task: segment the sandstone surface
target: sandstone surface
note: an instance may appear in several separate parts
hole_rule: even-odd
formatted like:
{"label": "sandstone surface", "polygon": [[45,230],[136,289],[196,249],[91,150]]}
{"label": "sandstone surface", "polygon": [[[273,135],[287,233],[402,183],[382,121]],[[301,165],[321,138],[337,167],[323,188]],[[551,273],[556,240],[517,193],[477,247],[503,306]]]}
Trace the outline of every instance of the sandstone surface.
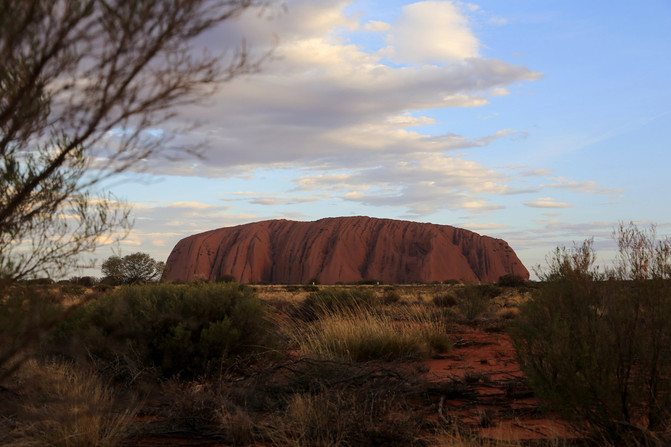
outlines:
{"label": "sandstone surface", "polygon": [[403,283],[441,281],[452,279],[477,282],[496,282],[502,274],[516,274],[528,280],[529,273],[507,242],[451,226],[364,217],[338,217],[309,222],[272,220],[218,229],[183,238],[173,249],[166,263],[163,281],[187,281],[199,278],[213,280],[226,275],[231,275],[241,282],[286,283],[304,283],[315,279],[324,284],[377,280],[387,283]]}

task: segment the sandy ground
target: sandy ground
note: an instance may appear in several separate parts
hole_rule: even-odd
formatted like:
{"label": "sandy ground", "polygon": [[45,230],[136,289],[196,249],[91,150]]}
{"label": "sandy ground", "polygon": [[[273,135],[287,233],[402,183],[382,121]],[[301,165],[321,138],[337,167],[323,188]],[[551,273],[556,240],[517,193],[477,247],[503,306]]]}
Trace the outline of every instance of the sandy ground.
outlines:
{"label": "sandy ground", "polygon": [[576,437],[567,426],[554,417],[543,416],[539,411],[538,404],[515,358],[515,353],[508,335],[498,333],[488,333],[465,327],[462,331],[452,335],[456,348],[447,355],[427,362],[427,379],[437,382],[458,379],[467,385],[469,397],[455,399],[445,398],[441,402],[438,416],[448,420],[454,420],[478,430],[482,437],[500,440],[522,440]]}

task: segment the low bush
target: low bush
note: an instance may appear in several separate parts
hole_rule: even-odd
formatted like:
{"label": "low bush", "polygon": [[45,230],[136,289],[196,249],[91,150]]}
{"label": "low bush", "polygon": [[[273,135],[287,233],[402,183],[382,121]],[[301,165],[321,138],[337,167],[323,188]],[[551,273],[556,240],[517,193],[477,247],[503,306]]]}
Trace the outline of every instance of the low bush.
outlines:
{"label": "low bush", "polygon": [[396,303],[400,301],[401,299],[401,294],[396,290],[394,288],[388,287],[389,288],[385,288],[382,294],[382,302],[387,305]]}
{"label": "low bush", "polygon": [[262,304],[250,288],[232,283],[204,283],[196,285],[175,285],[171,284],[122,287],[107,295],[89,303],[61,325],[60,330],[54,339],[56,344],[72,341],[70,352],[88,352],[101,359],[117,359],[121,357],[136,359],[143,366],[157,368],[162,375],[167,377],[178,374],[186,378],[205,373],[221,366],[227,359],[256,352],[269,345],[272,338],[270,320]]}
{"label": "low bush", "polygon": [[501,287],[521,287],[526,285],[527,281],[522,277],[518,275],[512,274],[506,274],[501,276],[500,276],[498,280],[497,285]]}
{"label": "low bush", "polygon": [[64,317],[65,311],[60,303],[61,297],[53,289],[35,285],[29,286],[19,285],[9,289],[7,297],[2,297],[0,307],[0,383],[6,378],[10,376],[12,371],[33,354],[41,342],[49,333]]}
{"label": "low bush", "polygon": [[447,293],[434,296],[432,301],[435,306],[442,307],[453,307],[457,305],[458,301],[454,294],[450,293]]}
{"label": "low bush", "polygon": [[497,286],[486,284],[481,285],[467,284],[460,288],[456,288],[454,291],[458,298],[457,307],[466,319],[470,321],[474,320],[488,309],[491,299],[499,295],[502,291]]}
{"label": "low bush", "polygon": [[87,370],[79,370],[69,364],[53,362],[39,362],[32,360],[21,366],[15,377],[17,389],[3,398],[5,405],[12,405],[7,399],[16,399],[16,418],[8,423],[0,435],[1,445],[70,447],[83,446],[95,446],[110,447],[121,445],[129,435],[136,406],[126,398],[122,400],[92,372]]}
{"label": "low bush", "polygon": [[368,309],[353,308],[348,310],[327,311],[320,319],[307,326],[297,323],[293,329],[292,337],[302,355],[310,358],[356,362],[375,360],[388,361],[414,359],[425,359],[437,353],[449,351],[452,346],[446,332],[445,325],[428,317],[415,314],[408,317],[405,321],[399,322],[389,316],[375,313]]}
{"label": "low bush", "polygon": [[601,273],[594,263],[595,257],[590,239],[571,250],[559,247],[549,258],[548,268],[536,272],[544,283],[534,293],[531,300],[521,307],[519,315],[511,329],[511,335],[519,360],[537,394],[555,409],[592,435],[600,442],[605,440],[615,445],[669,445],[668,428],[671,423],[671,302],[671,239],[656,240],[654,230],[642,231],[632,225],[620,227],[616,234],[620,251],[614,269]]}
{"label": "low bush", "polygon": [[298,305],[293,315],[305,321],[312,321],[318,318],[325,313],[356,308],[368,309],[381,302],[373,290],[369,289],[347,288],[327,288],[309,294],[299,306]]}

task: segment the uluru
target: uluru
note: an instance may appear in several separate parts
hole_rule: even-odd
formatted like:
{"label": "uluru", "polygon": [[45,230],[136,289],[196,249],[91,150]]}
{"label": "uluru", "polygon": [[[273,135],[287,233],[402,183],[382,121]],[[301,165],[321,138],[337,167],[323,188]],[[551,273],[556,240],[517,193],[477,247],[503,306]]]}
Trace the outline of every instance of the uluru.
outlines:
{"label": "uluru", "polygon": [[214,280],[229,275],[241,282],[264,283],[303,283],[316,280],[323,284],[346,283],[367,280],[377,280],[387,283],[406,283],[454,280],[478,282],[496,282],[501,275],[509,274],[528,279],[529,273],[507,242],[453,226],[356,216],[327,218],[311,222],[280,220],[271,220],[217,229],[187,237],[176,243],[166,263],[163,281],[188,281],[198,279]]}

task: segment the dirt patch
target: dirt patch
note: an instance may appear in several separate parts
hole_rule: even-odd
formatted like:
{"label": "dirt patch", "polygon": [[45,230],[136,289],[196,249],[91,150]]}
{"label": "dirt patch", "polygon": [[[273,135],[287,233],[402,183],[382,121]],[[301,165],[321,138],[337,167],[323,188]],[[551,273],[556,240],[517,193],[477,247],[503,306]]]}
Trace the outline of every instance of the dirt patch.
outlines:
{"label": "dirt patch", "polygon": [[448,354],[426,362],[427,369],[426,376],[431,382],[440,383],[450,381],[460,384],[462,392],[454,397],[446,396],[439,401],[439,417],[445,421],[452,421],[476,430],[482,437],[500,440],[512,440],[521,441],[538,439],[569,438],[577,437],[570,427],[553,416],[541,413],[538,400],[534,396],[516,359],[514,349],[508,336],[500,333],[487,333],[480,330],[465,327],[452,335],[455,349]]}

